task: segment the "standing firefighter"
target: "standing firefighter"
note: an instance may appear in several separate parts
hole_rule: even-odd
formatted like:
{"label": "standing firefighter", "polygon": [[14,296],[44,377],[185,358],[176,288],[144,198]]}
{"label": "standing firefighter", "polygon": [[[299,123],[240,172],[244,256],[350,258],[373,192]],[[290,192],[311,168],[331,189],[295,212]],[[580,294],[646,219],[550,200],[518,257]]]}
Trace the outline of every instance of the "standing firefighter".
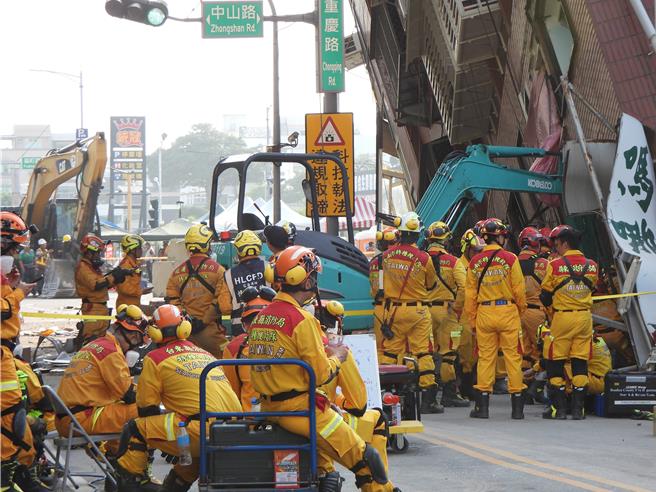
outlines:
{"label": "standing firefighter", "polygon": [[138,260],[143,254],[143,246],[144,242],[143,238],[137,235],[129,234],[122,238],[121,243],[121,248],[125,254],[118,266],[126,271],[132,272],[132,274],[126,277],[124,282],[116,286],[118,295],[116,303],[116,306],[127,305],[141,306],[141,297],[142,293],[141,280],[141,273]]}
{"label": "standing firefighter", "polygon": [[[324,347],[320,335],[319,322],[302,307],[311,303],[316,296],[318,287],[317,275],[321,270],[321,262],[311,249],[299,246],[291,246],[280,254],[275,266],[275,280],[281,284],[281,290],[272,303],[261,311],[252,323],[249,341],[249,357],[257,359],[285,358],[300,359],[306,362],[314,369],[317,386],[329,383],[337,374],[341,365],[347,358],[348,350],[344,345]],[[392,491],[392,486],[387,479],[384,463],[376,450],[361,439],[331,407],[328,398],[317,392],[316,430],[319,453],[337,461],[355,473],[357,486],[366,491]],[[275,412],[307,410],[309,384],[308,375],[301,367],[286,365],[262,365],[253,367],[251,374],[253,387],[262,396],[262,410]],[[279,417],[274,419],[285,429],[298,435],[309,436],[308,419],[304,417]],[[339,491],[340,479],[328,473],[323,479],[323,491]],[[325,468],[319,471],[326,473],[333,470]]]}
{"label": "standing firefighter", "polygon": [[[164,480],[163,491],[187,492],[198,476],[198,468],[200,425],[197,417],[200,411],[199,377],[204,368],[216,359],[209,353],[186,340],[191,332],[191,323],[186,320],[177,306],[163,304],[153,314],[154,326],[148,327],[148,335],[159,347],[146,355],[136,391],[136,401],[139,417],[130,421],[124,426],[121,438],[117,468],[120,492],[144,491],[143,484],[149,481],[147,474],[148,460],[148,448],[155,448],[171,456],[177,456],[176,429],[182,424],[189,434],[192,464],[187,466],[177,463]],[[207,412],[241,412],[240,403],[221,369],[217,367],[208,372],[206,408]]]}
{"label": "standing firefighter", "polygon": [[225,303],[229,303],[229,294],[223,281],[225,269],[209,256],[210,244],[213,237],[212,231],[204,224],[190,226],[185,236],[185,246],[190,255],[188,259],[176,268],[172,273],[168,281],[165,300],[171,304],[179,307],[192,317],[192,332],[190,340],[216,357],[221,358],[223,347],[226,342],[225,331],[220,322],[217,298],[226,297]]}
{"label": "standing firefighter", "polygon": [[475,327],[475,333],[479,357],[477,365],[477,383],[474,388],[476,405],[469,416],[476,418],[489,418],[489,395],[493,388],[498,350],[502,349],[509,380],[509,391],[511,395],[513,419],[524,419],[522,392],[524,388],[522,371],[521,328],[520,315],[526,310],[524,279],[518,259],[515,255],[503,249],[508,231],[506,225],[498,219],[492,218],[485,221],[480,231],[486,244],[482,252],[472,258],[467,274],[465,298],[465,311],[471,326]]}
{"label": "standing firefighter", "polygon": [[[394,228],[389,226],[384,229],[376,232],[376,245],[379,253],[370,260],[369,267],[370,293],[374,301],[374,314],[373,327],[378,349],[382,346],[383,337],[380,328],[383,319],[384,307],[384,275],[382,272],[382,261],[384,252],[396,243],[398,235],[398,231]],[[379,357],[381,355],[379,349]]]}
{"label": "standing firefighter", "polygon": [[232,332],[233,336],[243,333],[241,317],[243,298],[243,292],[248,288],[253,287],[258,289],[266,283],[264,279],[265,263],[260,257],[262,246],[260,238],[253,231],[245,230],[238,233],[234,240],[234,244],[240,262],[225,272],[224,277],[224,283],[231,296],[225,296],[222,289],[217,300],[222,314],[230,314]]}
{"label": "standing firefighter", "polygon": [[429,245],[427,250],[436,272],[437,283],[434,289],[429,292],[428,303],[432,321],[434,350],[440,361],[440,382],[443,387],[441,404],[446,407],[469,407],[469,401],[462,398],[457,390],[455,366],[461,339],[462,329],[453,306],[457,296],[458,287],[454,275],[457,258],[446,251],[446,243],[451,238],[452,234],[447,224],[441,221],[431,223],[426,232],[426,238]]}
{"label": "standing firefighter", "polygon": [[[80,251],[82,256],[75,272],[76,295],[81,298],[82,304],[80,311],[82,315],[93,315],[108,316],[111,312],[107,305],[109,297],[108,288],[123,283],[131,272],[118,267],[105,276],[100,269],[104,262],[102,256],[106,248],[106,243],[99,237],[93,234],[87,234],[80,243]],[[87,319],[77,325],[80,330],[77,342],[79,347],[91,338],[103,336],[109,325],[109,320],[91,320]]]}
{"label": "standing firefighter", "polygon": [[592,304],[592,295],[598,276],[598,267],[595,261],[586,258],[578,248],[581,234],[569,225],[559,225],[551,231],[550,237],[559,256],[549,262],[542,285],[541,300],[546,307],[553,307],[554,313],[551,325],[551,337],[545,341],[545,353],[547,361],[547,374],[549,381],[553,412],[542,415],[546,418],[566,419],[565,373],[564,366],[567,359],[571,360],[572,384],[572,419],[579,420],[584,418],[584,402],[588,380],[588,360],[590,356],[593,335],[591,310]]}
{"label": "standing firefighter", "polygon": [[381,364],[397,364],[408,348],[411,355],[417,359],[419,370],[419,384],[422,390],[422,413],[438,413],[443,411],[436,400],[437,386],[435,379],[435,367],[430,342],[432,327],[430,312],[424,303],[429,297],[429,292],[436,286],[437,278],[434,266],[428,254],[418,249],[416,245],[422,226],[419,216],[412,211],[403,215],[399,228],[399,243],[383,253],[384,295],[384,310],[381,331],[383,335]]}

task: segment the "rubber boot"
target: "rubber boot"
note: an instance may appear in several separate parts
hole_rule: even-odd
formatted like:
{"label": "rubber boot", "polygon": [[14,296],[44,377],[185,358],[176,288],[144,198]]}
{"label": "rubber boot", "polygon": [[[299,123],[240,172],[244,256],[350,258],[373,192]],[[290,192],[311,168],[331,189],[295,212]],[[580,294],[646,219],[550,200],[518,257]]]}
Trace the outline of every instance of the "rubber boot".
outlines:
{"label": "rubber boot", "polygon": [[511,394],[511,398],[512,410],[511,418],[518,420],[524,419],[524,412],[523,414],[524,402],[523,395],[520,391],[519,393],[515,393]]}
{"label": "rubber boot", "polygon": [[[546,404],[548,400],[544,392],[544,388],[547,382],[543,381],[533,380],[529,385],[528,389],[526,390],[526,394],[537,404]],[[529,403],[525,399],[525,404]]]}
{"label": "rubber boot", "polygon": [[573,420],[581,420],[585,419],[585,406],[586,388],[574,386],[572,393],[572,405],[571,412]]}
{"label": "rubber boot", "polygon": [[470,372],[466,373],[462,373],[460,384],[460,394],[465,398],[471,401],[473,400],[473,373]]}
{"label": "rubber boot", "polygon": [[490,395],[489,392],[482,392],[474,388],[474,398],[475,404],[474,409],[471,410],[470,415],[471,418],[489,419],[489,399]]}
{"label": "rubber boot", "polygon": [[328,472],[328,473],[319,479],[319,492],[341,492],[342,488],[342,484],[344,480],[337,471]]}
{"label": "rubber boot", "polygon": [[146,492],[162,492],[162,486],[151,482],[149,477],[145,474],[133,474],[124,469],[120,464],[117,464],[116,469],[116,475],[118,487],[118,492],[137,492],[141,491]]}
{"label": "rubber boot", "polygon": [[29,468],[23,465],[19,465],[16,469],[13,478],[15,485],[19,487],[24,492],[46,492],[52,490],[39,480],[37,468],[33,466]]}
{"label": "rubber boot", "polygon": [[437,400],[437,386],[430,388],[422,390],[421,403],[421,414],[439,414],[444,413],[444,408]]}
{"label": "rubber boot", "polygon": [[441,403],[443,407],[469,407],[470,403],[469,401],[461,397],[457,389],[455,380],[447,383],[443,385],[443,390],[442,394]]}
{"label": "rubber boot", "polygon": [[566,420],[566,399],[565,386],[557,387],[549,385],[549,394],[551,401],[551,406],[545,410],[542,416],[546,419]]}
{"label": "rubber boot", "polygon": [[498,395],[503,394],[507,394],[509,393],[508,388],[508,383],[506,377],[502,378],[496,379],[493,387],[493,394]]}
{"label": "rubber boot", "polygon": [[17,487],[14,482],[14,476],[16,469],[19,466],[18,462],[13,459],[11,460],[1,462],[0,485],[0,490],[3,492],[20,492],[20,488]]}
{"label": "rubber boot", "polygon": [[161,487],[161,492],[187,492],[191,487],[192,483],[187,482],[180,477],[172,468],[165,478]]}

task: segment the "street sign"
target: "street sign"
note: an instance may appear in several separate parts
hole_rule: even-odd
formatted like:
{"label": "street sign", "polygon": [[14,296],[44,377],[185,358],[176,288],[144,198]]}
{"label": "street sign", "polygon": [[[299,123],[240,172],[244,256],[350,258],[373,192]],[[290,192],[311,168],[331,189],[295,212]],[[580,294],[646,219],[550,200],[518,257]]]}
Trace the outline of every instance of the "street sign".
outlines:
{"label": "street sign", "polygon": [[226,38],[263,37],[263,1],[232,1],[202,2],[203,38]]}
{"label": "street sign", "polygon": [[21,169],[33,169],[40,159],[40,157],[22,157],[21,160]]}
{"label": "street sign", "polygon": [[[306,153],[332,153],[340,157],[347,169],[351,210],[352,214],[354,210],[354,146],[353,113],[332,113],[330,114],[306,114]],[[313,168],[316,182],[317,202],[319,216],[346,216],[345,196],[341,172],[338,166],[331,161],[310,161]],[[306,206],[307,217],[312,215],[312,204],[308,202]]]}
{"label": "street sign", "polygon": [[345,76],[343,26],[343,12],[344,0],[319,0],[318,53],[317,60],[319,65],[317,72],[318,92],[343,92],[345,88]]}
{"label": "street sign", "polygon": [[79,128],[77,129],[76,130],[76,140],[80,140],[88,138],[88,129],[84,128]]}

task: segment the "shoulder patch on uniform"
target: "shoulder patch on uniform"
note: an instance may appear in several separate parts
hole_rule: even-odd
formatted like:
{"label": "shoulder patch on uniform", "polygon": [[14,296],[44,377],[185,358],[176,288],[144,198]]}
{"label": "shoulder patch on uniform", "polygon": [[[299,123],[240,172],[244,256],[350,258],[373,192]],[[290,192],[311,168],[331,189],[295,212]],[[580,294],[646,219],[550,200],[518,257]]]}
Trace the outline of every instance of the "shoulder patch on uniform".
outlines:
{"label": "shoulder patch on uniform", "polygon": [[156,365],[158,365],[170,357],[181,354],[192,352],[210,355],[209,353],[187,340],[177,340],[179,341],[174,341],[153,351],[148,353],[146,357],[151,358]]}
{"label": "shoulder patch on uniform", "polygon": [[258,329],[271,329],[283,333],[290,338],[296,326],[304,320],[304,316],[296,307],[289,303],[282,301],[274,301],[256,316],[251,326],[251,331]]}
{"label": "shoulder patch on uniform", "polygon": [[517,257],[514,253],[501,249],[503,250],[499,250],[499,252],[495,258],[503,259],[508,264],[512,266],[517,259]]}
{"label": "shoulder patch on uniform", "polygon": [[90,342],[80,349],[80,351],[88,352],[92,354],[98,361],[102,360],[113,353],[117,352],[117,348],[115,343],[107,337],[100,337]]}
{"label": "shoulder patch on uniform", "polygon": [[245,333],[243,333],[238,336],[232,339],[227,346],[229,352],[233,358],[236,358],[240,347],[248,335]]}

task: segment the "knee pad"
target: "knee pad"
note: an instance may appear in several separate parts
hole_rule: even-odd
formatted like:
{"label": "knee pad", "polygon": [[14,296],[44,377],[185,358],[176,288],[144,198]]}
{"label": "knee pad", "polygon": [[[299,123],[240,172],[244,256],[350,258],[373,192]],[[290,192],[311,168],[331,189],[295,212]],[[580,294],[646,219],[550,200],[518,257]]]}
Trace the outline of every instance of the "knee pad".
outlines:
{"label": "knee pad", "polygon": [[549,379],[556,378],[564,378],[565,374],[564,370],[565,360],[546,360],[546,366],[547,376]]}
{"label": "knee pad", "polygon": [[12,422],[12,432],[14,435],[16,440],[22,440],[25,435],[27,424],[27,413],[25,407],[21,406],[14,414]]}
{"label": "knee pad", "polygon": [[344,480],[337,471],[333,471],[328,473],[321,478],[319,482],[319,492],[341,492],[342,488],[342,484]]}
{"label": "knee pad", "polygon": [[[116,457],[117,459],[121,457],[129,450],[134,450],[147,452],[146,440],[139,431],[135,420],[132,419],[125,424],[124,425],[120,437],[120,439]],[[140,443],[131,442],[133,437],[134,438],[140,441]]]}
{"label": "knee pad", "polygon": [[363,456],[363,460],[366,464],[371,472],[371,476],[376,483],[384,484],[388,482],[387,474],[384,462],[375,448],[369,444],[366,444]]}
{"label": "knee pad", "polygon": [[572,376],[577,376],[577,375],[581,376],[583,375],[587,376],[588,369],[587,368],[587,360],[580,359],[576,358],[571,358]]}

